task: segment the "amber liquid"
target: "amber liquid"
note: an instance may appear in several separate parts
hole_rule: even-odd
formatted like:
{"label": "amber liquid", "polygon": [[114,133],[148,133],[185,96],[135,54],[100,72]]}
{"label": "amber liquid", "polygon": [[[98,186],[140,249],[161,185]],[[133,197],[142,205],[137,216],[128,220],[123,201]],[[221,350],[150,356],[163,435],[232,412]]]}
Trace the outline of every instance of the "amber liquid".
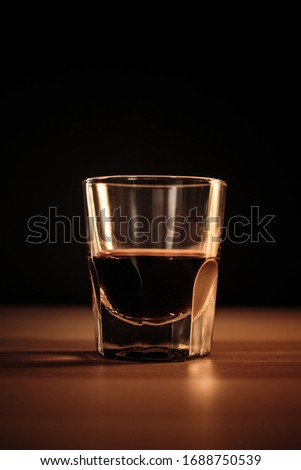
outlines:
{"label": "amber liquid", "polygon": [[187,344],[190,332],[192,302],[194,283],[197,275],[206,258],[194,254],[186,256],[187,252],[183,251],[179,252],[162,250],[137,251],[135,253],[124,251],[90,257],[89,262],[90,271],[94,290],[94,300],[99,308],[100,329],[102,336],[104,353],[108,356],[116,354],[116,348],[124,347],[126,357],[129,357],[129,347],[133,357],[138,357],[148,349],[148,356],[152,359],[158,359],[162,352],[162,344],[174,344],[175,356],[188,354],[187,348],[182,348],[180,344]]}

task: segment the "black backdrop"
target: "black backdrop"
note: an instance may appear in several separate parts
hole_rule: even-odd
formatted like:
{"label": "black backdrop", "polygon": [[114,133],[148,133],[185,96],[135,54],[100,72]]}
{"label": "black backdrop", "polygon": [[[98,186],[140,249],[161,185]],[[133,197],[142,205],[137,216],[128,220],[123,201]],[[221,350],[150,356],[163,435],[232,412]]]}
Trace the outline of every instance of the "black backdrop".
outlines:
{"label": "black backdrop", "polygon": [[5,120],[3,128],[2,189],[2,275],[1,300],[7,302],[84,302],[90,300],[90,285],[87,271],[85,246],[77,243],[64,244],[59,232],[58,244],[30,244],[25,241],[28,234],[27,220],[34,215],[48,216],[49,206],[57,207],[58,213],[69,217],[83,214],[81,180],[90,176],[113,174],[177,174],[221,177],[228,182],[226,221],[236,215],[250,216],[250,206],[259,206],[260,217],[270,213],[276,216],[267,226],[276,243],[267,243],[261,237],[257,243],[236,244],[228,240],[223,243],[219,290],[219,304],[299,305],[299,278],[297,262],[299,215],[299,176],[296,165],[300,157],[300,75],[298,67],[300,42],[297,10],[291,8],[277,12],[277,21],[264,21],[259,37],[258,24],[249,28],[247,38],[236,37],[234,49],[223,36],[215,49],[214,44],[205,55],[197,42],[194,50],[178,56],[177,50],[168,52],[168,58],[158,61],[150,60],[142,65],[118,62],[108,64],[96,57],[68,53],[68,58],[49,53],[49,49],[28,53],[20,41],[15,50],[9,50],[3,64],[2,107]]}

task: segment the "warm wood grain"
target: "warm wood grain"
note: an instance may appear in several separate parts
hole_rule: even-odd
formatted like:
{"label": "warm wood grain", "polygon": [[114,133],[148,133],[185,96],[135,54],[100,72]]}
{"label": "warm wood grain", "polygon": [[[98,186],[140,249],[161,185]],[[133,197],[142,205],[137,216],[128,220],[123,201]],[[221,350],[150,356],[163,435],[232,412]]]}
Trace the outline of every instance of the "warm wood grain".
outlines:
{"label": "warm wood grain", "polygon": [[231,309],[217,311],[213,353],[210,357],[183,363],[119,363],[96,360],[93,351],[94,346],[93,323],[89,309],[85,307],[2,307],[0,311],[0,338],[1,342],[0,369],[1,373],[0,404],[1,419],[0,436],[2,449],[227,449],[299,449],[301,442],[300,432],[301,414],[301,312],[289,310]]}

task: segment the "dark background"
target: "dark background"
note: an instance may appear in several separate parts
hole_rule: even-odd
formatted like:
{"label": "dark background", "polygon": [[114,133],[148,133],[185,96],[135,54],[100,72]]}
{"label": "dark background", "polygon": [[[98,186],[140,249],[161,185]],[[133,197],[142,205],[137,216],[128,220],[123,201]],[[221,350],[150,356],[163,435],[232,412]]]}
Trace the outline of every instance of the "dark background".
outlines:
{"label": "dark background", "polygon": [[[2,58],[2,94],[3,132],[1,232],[3,236],[1,298],[3,302],[85,302],[91,300],[85,246],[77,243],[64,244],[61,237],[57,244],[46,243],[34,245],[26,243],[28,219],[35,215],[47,216],[49,206],[57,206],[58,213],[70,217],[83,214],[81,180],[90,176],[113,174],[176,174],[220,177],[228,182],[226,220],[237,214],[250,218],[250,206],[259,206],[261,215],[276,214],[268,227],[276,243],[267,243],[262,239],[257,243],[234,244],[228,240],[223,245],[219,289],[219,304],[299,305],[299,275],[297,262],[299,239],[299,175],[297,164],[300,159],[300,10],[296,3],[266,11],[243,12],[239,19],[212,21],[204,33],[206,18],[197,26],[175,29],[163,43],[155,43],[156,32],[152,31],[148,44],[137,50],[134,61],[129,58],[131,47],[124,44],[124,36],[104,47],[100,37],[94,41],[95,51],[70,38],[68,45],[40,44],[40,38],[35,36],[29,46],[27,35],[11,38]],[[140,37],[135,37],[134,43],[139,45]]]}

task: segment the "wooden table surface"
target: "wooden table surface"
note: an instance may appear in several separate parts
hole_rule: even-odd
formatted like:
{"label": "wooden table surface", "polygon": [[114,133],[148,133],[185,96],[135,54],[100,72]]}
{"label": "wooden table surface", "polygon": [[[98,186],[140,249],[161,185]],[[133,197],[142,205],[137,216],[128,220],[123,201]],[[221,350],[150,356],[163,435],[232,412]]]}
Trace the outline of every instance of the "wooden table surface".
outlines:
{"label": "wooden table surface", "polygon": [[0,448],[5,449],[270,449],[301,449],[301,311],[286,309],[217,309],[213,350],[209,357],[181,363],[125,363],[109,362],[96,358],[94,352],[94,339],[92,315],[89,307],[4,307],[0,308],[0,370],[1,374],[0,401]]}

